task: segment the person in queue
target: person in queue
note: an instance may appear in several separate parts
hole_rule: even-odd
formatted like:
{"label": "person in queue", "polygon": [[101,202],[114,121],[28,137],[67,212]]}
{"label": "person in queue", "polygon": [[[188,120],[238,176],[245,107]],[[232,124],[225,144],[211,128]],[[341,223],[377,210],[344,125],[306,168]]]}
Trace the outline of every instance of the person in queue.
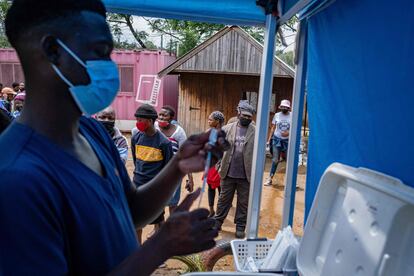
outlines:
{"label": "person in queue", "polygon": [[221,192],[219,198],[215,217],[216,223],[215,227],[220,230],[223,223],[226,218],[231,207],[236,190],[237,192],[237,204],[235,218],[236,229],[235,236],[238,238],[244,238],[247,219],[247,214],[249,195],[251,173],[253,161],[253,151],[255,131],[255,127],[252,121],[254,109],[246,100],[241,100],[237,108],[238,114],[238,120],[223,127],[223,131],[227,134],[231,149],[225,153],[220,163],[219,169]]}
{"label": "person in queue", "polygon": [[25,93],[18,93],[14,99],[14,107],[12,115],[15,119],[16,118],[20,116],[23,109],[26,95]]}
{"label": "person in queue", "polygon": [[[183,128],[177,124],[173,124],[172,122],[174,119],[176,113],[174,109],[170,106],[163,106],[161,110],[158,114],[158,119],[156,123],[155,122],[155,127],[160,130],[162,134],[163,134],[170,140],[172,147],[174,155],[178,152],[179,147],[183,145],[183,144],[187,138],[187,136]],[[181,182],[177,185],[177,189],[170,201],[168,205],[170,214],[174,212],[177,207],[180,200],[181,190]],[[194,182],[192,174],[188,174],[188,179],[186,182],[186,187],[188,191],[192,192],[194,187]]]}
{"label": "person in queue", "polygon": [[283,153],[287,153],[289,140],[289,135],[291,123],[290,102],[289,100],[282,100],[279,106],[280,112],[275,114],[272,120],[272,126],[270,131],[268,140],[267,144],[271,147],[272,151],[272,164],[271,169],[269,175],[265,181],[264,185],[269,186],[273,185],[273,179],[277,169],[282,152]]}
{"label": "person in queue", "polygon": [[[214,206],[216,194],[217,189],[219,196],[221,191],[220,184],[220,176],[217,171],[216,167],[212,167],[208,172],[206,181],[208,185],[208,194],[209,210],[210,212],[209,217],[213,217],[215,214],[215,210]],[[214,111],[209,115],[208,120],[208,124],[210,129],[214,128],[215,129],[219,130],[223,127],[225,119],[224,114],[219,111]]]}
{"label": "person in queue", "polygon": [[2,94],[3,94],[5,98],[3,102],[3,104],[6,109],[9,113],[12,113],[13,111],[14,99],[17,94],[12,88],[8,87],[4,87],[2,90]]}
{"label": "person in queue", "polygon": [[115,126],[116,114],[115,110],[110,106],[101,111],[96,114],[96,118],[105,128],[112,139],[115,145],[118,150],[121,160],[125,164],[128,158],[128,142],[125,136],[123,136],[120,130]]}
{"label": "person in queue", "polygon": [[[171,142],[158,130],[155,127],[155,123],[158,115],[154,107],[148,104],[143,104],[135,111],[136,123],[138,132],[133,135],[131,139],[131,143],[132,155],[135,168],[134,171],[133,182],[136,186],[138,188],[144,185],[150,181],[166,166],[173,156],[173,151]],[[147,237],[151,236],[160,229],[165,220],[164,215],[165,213],[163,209],[157,218],[151,223],[154,227],[153,231]],[[142,241],[142,229],[137,227],[137,235],[140,242]]]}
{"label": "person in queue", "polygon": [[85,0],[81,1],[65,0],[56,1],[14,0],[6,16],[5,25],[7,37],[19,56],[25,77],[26,99],[22,114],[0,135],[0,214],[1,228],[0,272],[5,275],[149,275],[170,256],[187,255],[214,247],[217,231],[213,229],[214,221],[208,218],[208,209],[188,210],[199,195],[200,189],[186,197],[175,212],[154,236],[141,245],[137,241],[134,227],[142,227],[153,220],[166,205],[176,189],[176,184],[188,173],[203,170],[207,151],[212,152],[216,163],[228,145],[221,132],[217,144],[208,146],[208,133],[190,137],[164,169],[152,180],[138,189],[131,182],[114,144],[100,123],[90,117],[111,104],[115,97],[119,86],[118,66],[109,58],[114,44],[105,18],[106,9],[100,0]]}

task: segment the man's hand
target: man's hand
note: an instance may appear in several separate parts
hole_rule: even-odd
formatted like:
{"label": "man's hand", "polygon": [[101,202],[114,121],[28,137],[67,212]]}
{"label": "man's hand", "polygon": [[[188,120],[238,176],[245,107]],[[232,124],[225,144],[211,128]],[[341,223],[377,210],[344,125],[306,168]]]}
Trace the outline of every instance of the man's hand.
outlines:
{"label": "man's hand", "polygon": [[219,131],[217,143],[213,146],[208,144],[209,137],[210,131],[197,135],[193,135],[188,138],[180,148],[177,154],[178,162],[178,166],[182,174],[187,174],[193,172],[198,172],[203,170],[205,165],[205,161],[207,152],[211,152],[213,157],[211,166],[215,164],[222,156],[224,151],[228,150],[230,144],[225,139],[225,134],[223,131]]}
{"label": "man's hand", "polygon": [[199,197],[201,189],[197,189],[195,192],[187,196],[172,215],[167,220],[160,229],[161,230],[150,239],[158,239],[164,246],[166,257],[169,258],[173,256],[186,255],[203,251],[211,248],[215,246],[214,238],[218,236],[218,231],[213,229],[215,221],[214,219],[208,217],[209,211],[205,209],[197,209],[190,212],[189,210],[193,203]]}

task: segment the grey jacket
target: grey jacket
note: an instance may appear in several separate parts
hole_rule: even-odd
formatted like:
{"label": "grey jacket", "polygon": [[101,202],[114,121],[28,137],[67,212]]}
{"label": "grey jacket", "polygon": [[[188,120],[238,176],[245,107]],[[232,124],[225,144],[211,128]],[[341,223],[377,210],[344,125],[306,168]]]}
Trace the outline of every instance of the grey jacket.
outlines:
{"label": "grey jacket", "polygon": [[[227,176],[231,161],[233,156],[235,139],[236,137],[236,132],[238,121],[227,125],[225,125],[222,129],[226,134],[226,138],[230,144],[230,149],[224,153],[223,157],[219,165],[219,174],[221,179],[225,179]],[[255,132],[255,126],[251,123],[248,128],[246,134],[246,142],[243,149],[243,155],[245,171],[247,179],[250,182],[252,166],[254,140]]]}

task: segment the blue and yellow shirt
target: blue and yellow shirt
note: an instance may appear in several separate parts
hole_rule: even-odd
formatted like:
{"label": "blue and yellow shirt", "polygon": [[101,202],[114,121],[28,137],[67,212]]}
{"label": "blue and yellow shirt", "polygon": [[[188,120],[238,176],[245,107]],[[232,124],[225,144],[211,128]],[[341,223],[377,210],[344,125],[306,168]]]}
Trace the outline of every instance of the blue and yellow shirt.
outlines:
{"label": "blue and yellow shirt", "polygon": [[157,175],[173,156],[172,144],[158,129],[154,136],[148,136],[141,132],[137,132],[131,139],[131,146],[133,158],[135,166],[133,181],[134,181],[135,185],[140,186],[150,181]]}

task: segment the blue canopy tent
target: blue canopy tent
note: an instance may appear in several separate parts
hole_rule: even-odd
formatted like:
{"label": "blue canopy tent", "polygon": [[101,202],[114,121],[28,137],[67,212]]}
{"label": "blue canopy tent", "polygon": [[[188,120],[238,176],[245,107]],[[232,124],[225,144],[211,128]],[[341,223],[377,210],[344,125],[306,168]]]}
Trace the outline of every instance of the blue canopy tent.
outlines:
{"label": "blue canopy tent", "polygon": [[414,70],[414,60],[412,52],[414,48],[413,23],[414,2],[408,0],[398,1],[398,5],[389,1],[363,0],[358,1],[288,0],[278,2],[279,19],[269,13],[265,15],[263,9],[257,6],[254,0],[173,0],[167,1],[157,0],[104,0],[109,11],[148,16],[243,25],[266,25],[259,98],[256,139],[254,154],[257,166],[253,167],[248,220],[248,238],[257,238],[262,180],[265,158],[264,147],[269,117],[269,105],[272,82],[272,59],[274,52],[275,28],[299,12],[301,20],[293,101],[292,121],[285,188],[285,201],[283,213],[283,226],[292,223],[296,180],[298,152],[305,86],[307,90],[310,130],[308,169],[306,192],[306,214],[310,209],[322,172],[334,161],[353,166],[361,166],[380,171],[401,179],[407,185],[414,186],[414,166],[409,163],[414,154],[414,143],[412,137],[414,133],[414,111],[412,107],[414,100],[411,77]]}

